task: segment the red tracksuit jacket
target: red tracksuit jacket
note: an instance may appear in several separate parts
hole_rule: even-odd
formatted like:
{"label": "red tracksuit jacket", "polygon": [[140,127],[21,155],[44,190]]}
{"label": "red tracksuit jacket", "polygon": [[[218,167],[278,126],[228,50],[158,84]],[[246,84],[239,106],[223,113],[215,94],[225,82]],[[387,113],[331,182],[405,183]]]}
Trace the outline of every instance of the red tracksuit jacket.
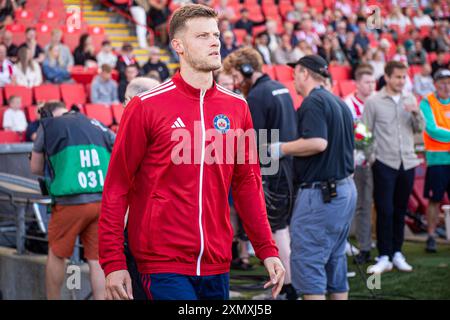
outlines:
{"label": "red tracksuit jacket", "polygon": [[[99,250],[100,262],[106,275],[116,270],[127,269],[123,248],[124,218],[129,205],[128,229],[130,249],[136,260],[140,273],[176,273],[188,275],[211,275],[229,272],[233,232],[230,222],[228,195],[231,184],[235,206],[240,215],[245,229],[254,247],[257,256],[262,259],[279,254],[273,241],[267,217],[258,161],[238,165],[236,161],[224,161],[218,164],[208,160],[208,155],[226,155],[229,150],[213,150],[211,142],[220,147],[219,140],[207,136],[215,132],[224,140],[235,129],[247,130],[253,128],[249,109],[244,99],[214,83],[213,87],[205,91],[193,88],[177,73],[172,79],[153,89],[133,98],[125,109],[113,150],[104,187],[99,228]],[[189,134],[193,139],[172,138],[175,132]],[[180,163],[173,160],[173,154],[179,154],[189,160]],[[180,140],[185,148],[180,152]],[[250,157],[247,151],[245,157]]]}

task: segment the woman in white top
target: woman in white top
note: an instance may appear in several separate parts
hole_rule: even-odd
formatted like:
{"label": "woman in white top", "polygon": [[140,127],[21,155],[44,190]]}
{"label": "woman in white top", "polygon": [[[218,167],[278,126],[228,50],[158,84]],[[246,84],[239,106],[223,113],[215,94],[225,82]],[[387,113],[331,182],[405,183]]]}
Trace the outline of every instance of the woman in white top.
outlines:
{"label": "woman in white top", "polygon": [[398,25],[400,29],[401,32],[405,32],[406,28],[406,27],[411,25],[411,21],[408,17],[403,14],[400,7],[395,5],[392,9],[392,13],[385,19],[385,25],[389,27],[393,25]]}
{"label": "woman in white top", "polygon": [[15,84],[18,85],[28,87],[32,87],[41,85],[43,81],[42,72],[40,66],[33,58],[31,54],[31,50],[25,46],[20,48],[18,52],[18,62],[14,66],[14,70]]}

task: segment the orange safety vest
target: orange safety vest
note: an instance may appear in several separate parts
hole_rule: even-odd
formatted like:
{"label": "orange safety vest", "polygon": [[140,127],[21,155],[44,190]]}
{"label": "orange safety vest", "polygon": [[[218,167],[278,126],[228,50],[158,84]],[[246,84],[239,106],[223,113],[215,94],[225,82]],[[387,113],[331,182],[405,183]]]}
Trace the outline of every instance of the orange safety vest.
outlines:
{"label": "orange safety vest", "polygon": [[[445,105],[440,102],[437,98],[433,92],[427,96],[429,104],[431,108],[436,125],[438,127],[448,130],[450,130],[450,105]],[[450,151],[450,143],[442,142],[432,139],[426,131],[424,131],[423,136],[425,148],[426,151]]]}

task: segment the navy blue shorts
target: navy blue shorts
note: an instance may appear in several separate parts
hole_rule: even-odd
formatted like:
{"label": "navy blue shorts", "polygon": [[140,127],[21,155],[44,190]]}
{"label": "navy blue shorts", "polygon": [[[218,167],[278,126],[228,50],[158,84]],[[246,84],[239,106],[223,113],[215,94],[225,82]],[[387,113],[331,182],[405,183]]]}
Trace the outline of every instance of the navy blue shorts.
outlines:
{"label": "navy blue shorts", "polygon": [[209,276],[189,276],[172,273],[162,273],[160,274],[142,274],[141,279],[144,289],[149,300],[229,300],[229,273]]}
{"label": "navy blue shorts", "polygon": [[424,197],[432,201],[437,202],[442,202],[445,192],[447,192],[447,194],[450,198],[450,165],[437,165],[427,167],[426,174],[424,190]]}

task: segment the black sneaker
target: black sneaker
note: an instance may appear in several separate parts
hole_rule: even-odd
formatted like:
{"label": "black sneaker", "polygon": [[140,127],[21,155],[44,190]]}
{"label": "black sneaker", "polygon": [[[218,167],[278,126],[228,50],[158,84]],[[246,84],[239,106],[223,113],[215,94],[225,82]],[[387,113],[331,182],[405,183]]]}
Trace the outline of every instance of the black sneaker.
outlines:
{"label": "black sneaker", "polygon": [[371,259],[370,252],[371,251],[360,251],[360,253],[354,257],[354,260],[353,260],[355,264],[359,264],[359,265],[368,263],[372,261]]}
{"label": "black sneaker", "polygon": [[437,251],[437,247],[435,238],[431,236],[429,236],[426,242],[426,246],[425,251],[429,253],[436,253]]}
{"label": "black sneaker", "polygon": [[296,291],[292,285],[293,284],[286,284],[284,285],[283,285],[282,289],[280,292],[280,294],[286,294],[286,299],[289,300],[296,300],[298,299],[298,295],[297,295]]}

